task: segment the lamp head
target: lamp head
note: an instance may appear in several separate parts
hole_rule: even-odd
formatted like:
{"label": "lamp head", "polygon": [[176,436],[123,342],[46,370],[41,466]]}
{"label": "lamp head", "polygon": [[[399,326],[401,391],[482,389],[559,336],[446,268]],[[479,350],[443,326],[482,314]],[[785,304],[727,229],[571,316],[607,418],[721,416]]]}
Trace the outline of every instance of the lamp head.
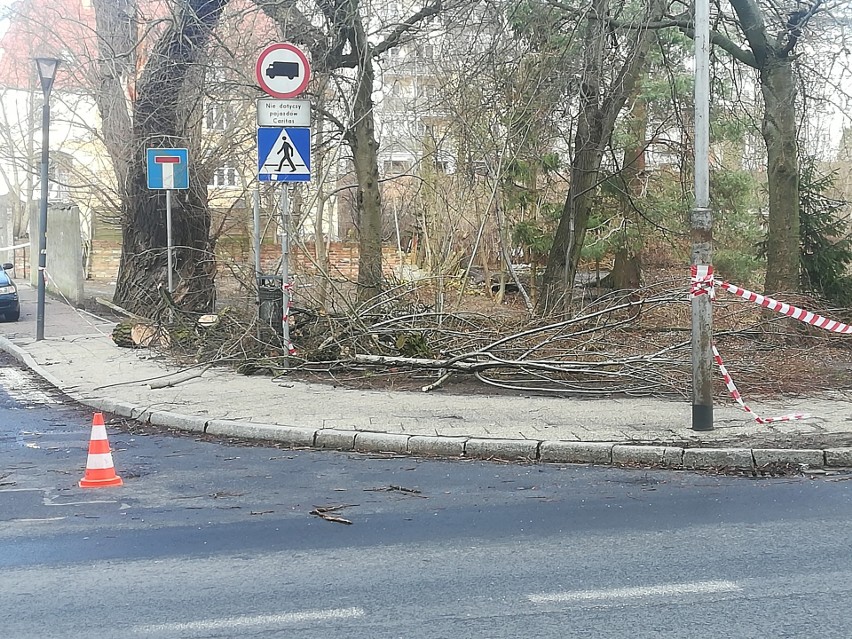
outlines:
{"label": "lamp head", "polygon": [[62,60],[46,57],[35,58],[35,60],[42,88],[45,97],[49,96],[55,77],[57,68]]}

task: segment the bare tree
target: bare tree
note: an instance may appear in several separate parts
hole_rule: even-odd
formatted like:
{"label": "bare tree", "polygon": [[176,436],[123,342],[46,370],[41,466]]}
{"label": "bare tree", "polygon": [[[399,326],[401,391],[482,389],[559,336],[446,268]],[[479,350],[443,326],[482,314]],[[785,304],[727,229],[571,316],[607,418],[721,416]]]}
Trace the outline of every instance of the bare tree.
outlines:
{"label": "bare tree", "polygon": [[[769,197],[769,210],[766,252],[767,260],[765,287],[767,292],[796,291],[799,286],[799,155],[796,64],[798,55],[796,48],[806,27],[814,16],[823,10],[823,0],[818,0],[792,5],[787,9],[775,2],[762,3],[758,0],[729,0],[735,15],[727,15],[722,7],[717,7],[717,18],[711,31],[711,42],[733,59],[756,70],[763,104],[763,116],[761,131],[767,150],[767,178]],[[690,16],[684,14],[661,22],[660,27],[676,26],[689,36],[694,35]]]}
{"label": "bare tree", "polygon": [[570,300],[568,293],[573,285],[588,224],[591,201],[598,183],[598,175],[604,151],[614,128],[616,120],[634,89],[647,63],[646,59],[653,37],[653,31],[647,27],[658,19],[662,9],[657,2],[652,0],[645,9],[644,20],[636,21],[635,28],[622,36],[623,44],[614,36],[609,17],[611,9],[609,0],[594,0],[587,15],[584,53],[585,63],[580,89],[580,103],[579,120],[575,134],[570,176],[570,185],[559,224],[549,256],[538,306],[540,311],[555,310]]}
{"label": "bare tree", "polygon": [[[167,278],[166,233],[163,193],[147,189],[145,149],[151,147],[174,147],[188,145],[193,121],[186,112],[197,107],[196,95],[204,77],[204,50],[228,0],[190,0],[179,4],[176,12],[160,35],[130,96],[132,103],[132,128],[122,130],[129,122],[129,111],[120,107],[134,64],[136,12],[133,0],[97,3],[99,35],[101,82],[98,101],[103,119],[113,132],[107,145],[113,160],[122,195],[122,255],[114,301],[130,311],[150,315],[153,309],[163,305],[157,290]],[[190,189],[176,199],[174,221],[175,266],[178,276],[174,298],[176,303],[188,310],[207,310],[213,305],[215,263],[210,235],[210,215],[207,205],[207,180],[198,178],[196,163],[190,163]]]}
{"label": "bare tree", "polygon": [[345,124],[344,138],[351,147],[357,183],[356,205],[358,214],[360,254],[358,282],[359,299],[368,300],[382,291],[382,211],[377,160],[373,94],[375,79],[374,59],[398,45],[420,25],[443,9],[442,0],[432,0],[424,3],[421,8],[403,19],[389,24],[378,34],[368,34],[367,26],[370,19],[381,13],[368,3],[357,0],[313,0],[317,10],[325,22],[324,29],[316,27],[294,0],[275,1],[255,0],[258,6],[286,31],[289,39],[310,50],[313,66],[321,73],[350,69],[355,71],[355,82],[350,113]]}

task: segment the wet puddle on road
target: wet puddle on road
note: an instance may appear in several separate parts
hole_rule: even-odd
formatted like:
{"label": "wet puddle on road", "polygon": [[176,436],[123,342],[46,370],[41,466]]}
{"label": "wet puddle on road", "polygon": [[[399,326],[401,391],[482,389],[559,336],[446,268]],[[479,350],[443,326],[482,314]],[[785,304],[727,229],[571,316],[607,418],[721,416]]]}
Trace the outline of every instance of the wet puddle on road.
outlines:
{"label": "wet puddle on road", "polygon": [[0,372],[0,386],[8,397],[8,401],[0,396],[0,400],[6,406],[11,408],[10,404],[36,405],[53,404],[58,404],[62,402],[43,390],[35,380],[24,372],[10,367],[1,367]]}

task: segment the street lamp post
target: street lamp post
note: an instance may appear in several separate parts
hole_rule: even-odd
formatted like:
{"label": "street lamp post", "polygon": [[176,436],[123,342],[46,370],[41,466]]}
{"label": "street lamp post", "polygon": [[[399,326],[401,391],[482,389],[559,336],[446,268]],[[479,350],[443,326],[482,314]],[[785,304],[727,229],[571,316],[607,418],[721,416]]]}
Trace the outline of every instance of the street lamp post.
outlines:
{"label": "street lamp post", "polygon": [[37,280],[38,286],[36,340],[44,340],[46,259],[47,229],[47,204],[49,189],[49,132],[50,114],[49,97],[60,60],[53,58],[41,57],[35,59],[39,77],[44,96],[44,101],[42,109],[42,139],[40,176],[41,184],[40,209],[38,232],[38,267]]}
{"label": "street lamp post", "polygon": [[[709,0],[695,0],[694,30],[695,56],[694,155],[695,201],[691,222],[692,248],[691,263],[694,268],[712,269],[712,213],[709,194],[709,135],[710,91],[709,68],[710,57]],[[713,403],[712,306],[709,290],[703,294],[693,294],[691,302],[692,320],[692,429],[698,431],[713,430]]]}

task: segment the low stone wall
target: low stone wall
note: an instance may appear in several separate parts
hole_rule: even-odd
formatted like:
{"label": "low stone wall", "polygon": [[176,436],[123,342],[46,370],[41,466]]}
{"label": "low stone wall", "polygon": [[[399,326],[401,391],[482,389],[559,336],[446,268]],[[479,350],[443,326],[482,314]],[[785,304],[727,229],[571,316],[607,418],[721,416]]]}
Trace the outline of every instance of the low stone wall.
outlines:
{"label": "low stone wall", "polygon": [[[49,204],[47,214],[47,239],[46,268],[48,275],[46,282],[47,290],[61,294],[70,302],[75,305],[82,303],[84,295],[84,284],[83,257],[80,227],[80,213],[76,205],[57,205]],[[33,286],[37,286],[38,269],[36,264],[31,264],[27,270],[30,282]],[[38,242],[38,217],[30,222],[30,238],[35,238]],[[38,252],[30,250],[28,256],[35,256]]]}

